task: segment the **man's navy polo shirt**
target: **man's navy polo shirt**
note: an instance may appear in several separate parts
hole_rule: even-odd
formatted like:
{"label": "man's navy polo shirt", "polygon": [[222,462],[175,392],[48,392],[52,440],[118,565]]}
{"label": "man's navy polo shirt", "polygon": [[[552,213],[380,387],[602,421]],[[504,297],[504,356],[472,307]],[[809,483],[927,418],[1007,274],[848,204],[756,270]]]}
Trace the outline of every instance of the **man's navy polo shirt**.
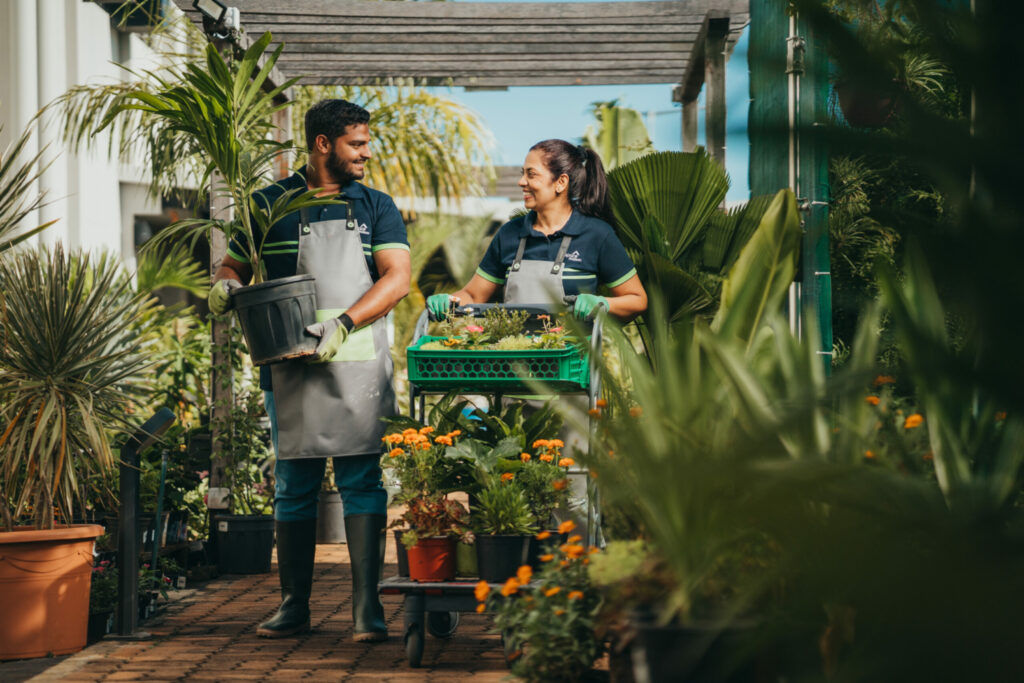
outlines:
{"label": "man's navy polo shirt", "polygon": [[[371,278],[376,281],[379,277],[372,253],[387,249],[409,249],[406,228],[401,215],[390,196],[352,181],[344,187],[338,197],[351,202],[353,217],[357,224]],[[271,226],[263,246],[262,259],[266,266],[268,280],[296,275],[300,224],[301,220],[299,212],[293,212]],[[307,189],[306,179],[301,171],[296,171],[293,175],[256,193],[256,201],[266,209],[286,191],[293,189]],[[340,204],[308,209],[310,222],[346,219],[347,206]],[[227,252],[231,257],[243,263],[250,263],[247,239],[230,241]],[[260,370],[260,388],[266,390],[272,390],[270,367],[264,365]]]}
{"label": "man's navy polo shirt", "polygon": [[532,211],[528,214],[514,219],[500,226],[475,273],[496,284],[503,285],[516,255],[521,236],[527,237],[523,260],[555,261],[563,236],[571,234],[572,238],[565,258],[562,279],[566,295],[595,292],[599,284],[612,288],[622,284],[636,274],[635,266],[611,226],[603,220],[574,211],[565,225],[553,234],[546,236],[532,227],[536,215]]}
{"label": "man's navy polo shirt", "polygon": [[[372,256],[374,252],[396,248],[409,250],[406,228],[401,215],[390,196],[352,181],[344,187],[338,197],[351,202],[353,215],[360,233],[364,254],[371,277],[375,282],[379,276]],[[266,267],[268,280],[296,275],[300,222],[300,212],[293,212],[271,226],[263,246],[262,257]],[[296,171],[293,175],[256,193],[256,201],[266,209],[287,190],[308,188],[302,171]],[[346,205],[338,204],[308,209],[310,222],[346,219]],[[230,242],[227,252],[231,257],[243,263],[250,263],[247,241],[243,239]]]}

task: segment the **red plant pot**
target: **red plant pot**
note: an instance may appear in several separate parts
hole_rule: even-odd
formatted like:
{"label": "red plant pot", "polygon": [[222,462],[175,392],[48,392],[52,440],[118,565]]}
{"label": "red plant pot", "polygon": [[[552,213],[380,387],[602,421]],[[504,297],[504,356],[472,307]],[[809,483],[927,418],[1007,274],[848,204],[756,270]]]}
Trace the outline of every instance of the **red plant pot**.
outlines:
{"label": "red plant pot", "polygon": [[454,537],[443,536],[423,538],[407,550],[409,570],[409,578],[416,581],[431,582],[449,581],[454,579],[456,575],[456,542]]}

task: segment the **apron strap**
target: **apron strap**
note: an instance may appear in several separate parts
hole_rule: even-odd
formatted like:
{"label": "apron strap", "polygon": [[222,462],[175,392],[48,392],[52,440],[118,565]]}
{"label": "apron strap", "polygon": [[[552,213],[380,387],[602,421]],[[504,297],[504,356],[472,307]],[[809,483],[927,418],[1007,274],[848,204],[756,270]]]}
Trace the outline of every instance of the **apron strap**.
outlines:
{"label": "apron strap", "polygon": [[[356,223],[354,219],[352,205],[351,201],[346,200],[345,204],[346,208],[346,230],[354,230],[356,227]],[[304,207],[299,210],[300,216],[300,226],[303,228],[308,228],[310,224],[308,212],[308,207]],[[308,233],[308,230],[303,230],[304,233]]]}
{"label": "apron strap", "polygon": [[511,271],[517,271],[520,269],[526,244],[526,238],[525,236],[520,239],[515,257],[511,267]]}
{"label": "apron strap", "polygon": [[572,237],[569,235],[565,235],[562,240],[551,270],[551,274],[558,274],[561,272],[563,263],[569,247]]}

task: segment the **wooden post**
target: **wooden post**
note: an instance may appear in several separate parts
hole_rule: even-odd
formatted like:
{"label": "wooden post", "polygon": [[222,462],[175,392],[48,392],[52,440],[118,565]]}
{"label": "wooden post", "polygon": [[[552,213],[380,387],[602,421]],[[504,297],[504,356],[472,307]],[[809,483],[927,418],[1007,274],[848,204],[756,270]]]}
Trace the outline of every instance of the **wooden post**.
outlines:
{"label": "wooden post", "polygon": [[697,145],[698,115],[697,98],[687,98],[682,103],[682,152],[695,152]]}
{"label": "wooden post", "polygon": [[705,127],[706,147],[710,155],[724,167],[725,163],[726,131],[725,66],[726,41],[729,27],[729,18],[713,18],[708,21],[707,33],[704,51],[705,88],[706,92],[705,111]]}
{"label": "wooden post", "polygon": [[[291,138],[291,108],[287,107],[276,112],[273,116],[273,122],[276,127],[274,133],[275,140],[279,142],[283,142]],[[291,166],[294,160],[294,154],[289,151],[278,156],[275,160],[275,179],[278,180],[288,177],[291,173]]]}
{"label": "wooden post", "polygon": [[[212,451],[207,505],[210,510],[227,509],[229,488],[225,487],[225,464],[220,445],[230,436],[223,433],[224,427],[228,422],[233,403],[231,361],[230,356],[222,351],[229,338],[230,328],[230,319],[222,320],[213,317],[211,326],[212,332],[211,423],[211,443]],[[233,219],[233,210],[230,197],[221,190],[222,182],[219,174],[214,173],[210,181],[210,218]],[[214,230],[210,242],[210,272],[211,278],[223,261],[227,248],[227,242],[223,233]]]}

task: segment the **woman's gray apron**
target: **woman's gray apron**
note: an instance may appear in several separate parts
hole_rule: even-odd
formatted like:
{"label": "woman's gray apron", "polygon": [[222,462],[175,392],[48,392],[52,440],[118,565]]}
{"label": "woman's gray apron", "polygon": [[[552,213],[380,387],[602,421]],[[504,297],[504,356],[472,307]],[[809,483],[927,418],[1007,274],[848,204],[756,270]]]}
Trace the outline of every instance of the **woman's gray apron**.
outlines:
{"label": "woman's gray apron", "polygon": [[[387,336],[386,319],[381,317],[372,324],[352,331],[336,356],[325,364],[295,360],[271,366],[278,430],[278,458],[290,459],[363,455],[380,452],[385,425],[379,418],[398,414],[392,383],[393,368]],[[362,241],[348,203],[347,219],[310,222],[306,211],[302,210],[296,274],[312,274],[316,279],[317,320],[322,321],[341,315],[365,294],[373,283],[364,255]]]}
{"label": "woman's gray apron", "polygon": [[562,279],[562,272],[564,268],[564,262],[572,237],[564,235],[554,261],[543,261],[523,260],[527,238],[525,236],[520,239],[516,255],[507,275],[504,294],[504,303],[521,305],[538,304],[548,305],[555,304],[562,305],[565,294]]}

